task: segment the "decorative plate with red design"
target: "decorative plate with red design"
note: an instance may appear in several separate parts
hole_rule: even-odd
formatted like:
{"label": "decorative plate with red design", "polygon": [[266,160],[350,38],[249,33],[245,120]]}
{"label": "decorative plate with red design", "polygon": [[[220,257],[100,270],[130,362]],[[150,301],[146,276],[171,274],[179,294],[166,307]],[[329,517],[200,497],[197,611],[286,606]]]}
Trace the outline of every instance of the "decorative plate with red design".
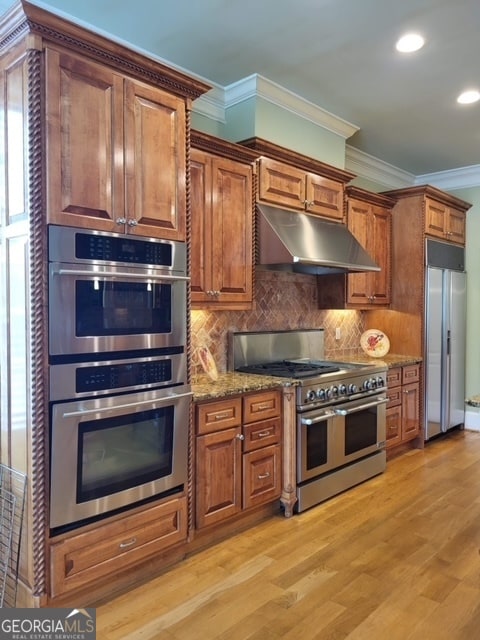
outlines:
{"label": "decorative plate with red design", "polygon": [[370,329],[363,333],[360,339],[360,345],[364,353],[372,357],[384,357],[389,352],[390,346],[389,340],[385,333],[376,329]]}

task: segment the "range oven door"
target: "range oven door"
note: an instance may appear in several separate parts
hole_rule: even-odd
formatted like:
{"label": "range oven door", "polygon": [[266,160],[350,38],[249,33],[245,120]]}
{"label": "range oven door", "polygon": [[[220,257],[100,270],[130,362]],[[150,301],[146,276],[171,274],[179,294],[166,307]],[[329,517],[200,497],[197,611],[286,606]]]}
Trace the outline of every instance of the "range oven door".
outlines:
{"label": "range oven door", "polygon": [[385,448],[386,426],[386,395],[382,393],[328,407],[299,414],[297,421],[297,482],[307,481]]}
{"label": "range oven door", "polygon": [[54,404],[51,408],[50,495],[50,527],[54,534],[103,516],[122,508],[153,497],[183,490],[187,480],[188,431],[191,397],[190,385],[185,385],[174,388]]}

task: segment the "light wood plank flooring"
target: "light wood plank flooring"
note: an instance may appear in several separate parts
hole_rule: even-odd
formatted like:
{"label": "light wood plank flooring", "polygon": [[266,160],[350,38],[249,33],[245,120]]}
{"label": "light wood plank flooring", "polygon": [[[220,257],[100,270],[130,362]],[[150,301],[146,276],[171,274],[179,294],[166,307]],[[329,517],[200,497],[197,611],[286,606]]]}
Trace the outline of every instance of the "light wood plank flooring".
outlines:
{"label": "light wood plank flooring", "polygon": [[158,578],[97,608],[97,640],[308,640],[312,639],[329,640],[477,640],[480,636],[480,433],[461,431],[388,462],[387,472],[306,512],[288,519],[277,517],[191,557]]}

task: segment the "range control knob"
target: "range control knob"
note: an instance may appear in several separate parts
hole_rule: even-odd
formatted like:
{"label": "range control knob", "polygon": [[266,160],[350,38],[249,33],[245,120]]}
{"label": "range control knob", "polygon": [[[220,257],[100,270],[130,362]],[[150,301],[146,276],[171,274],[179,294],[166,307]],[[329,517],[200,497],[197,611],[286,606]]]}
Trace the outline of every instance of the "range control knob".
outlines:
{"label": "range control knob", "polygon": [[356,384],[349,384],[348,387],[348,394],[354,394],[357,392],[358,388]]}
{"label": "range control knob", "polygon": [[347,389],[346,385],[342,383],[339,387],[339,391],[340,395],[345,395],[347,393]]}
{"label": "range control knob", "polygon": [[332,397],[332,388],[330,388],[325,390],[325,395],[326,399],[331,399]]}
{"label": "range control knob", "polygon": [[339,390],[338,386],[332,386],[331,389],[332,397],[337,398],[339,394]]}
{"label": "range control knob", "polygon": [[376,379],[376,384],[378,389],[379,388],[383,387],[385,383],[383,378],[380,376],[379,375]]}
{"label": "range control knob", "polygon": [[365,380],[363,384],[363,388],[366,390],[370,390],[374,388],[374,383],[376,382],[372,379],[368,379],[370,380]]}
{"label": "range control knob", "polygon": [[317,389],[316,395],[319,400],[325,400],[325,390],[322,388],[318,388],[320,389]]}
{"label": "range control knob", "polygon": [[316,395],[314,390],[309,390],[306,395],[306,400],[310,402],[315,400]]}

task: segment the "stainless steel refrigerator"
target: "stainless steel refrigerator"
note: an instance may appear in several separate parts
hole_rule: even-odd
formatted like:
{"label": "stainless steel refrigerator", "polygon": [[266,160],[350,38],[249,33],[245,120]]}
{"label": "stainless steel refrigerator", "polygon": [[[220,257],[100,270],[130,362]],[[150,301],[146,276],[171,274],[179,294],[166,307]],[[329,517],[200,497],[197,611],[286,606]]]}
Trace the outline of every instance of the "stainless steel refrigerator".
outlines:
{"label": "stainless steel refrigerator", "polygon": [[458,246],[428,239],[426,247],[427,264],[426,268],[425,369],[425,441],[456,426],[464,424],[465,406],[466,300],[466,276],[464,264],[464,249]]}

